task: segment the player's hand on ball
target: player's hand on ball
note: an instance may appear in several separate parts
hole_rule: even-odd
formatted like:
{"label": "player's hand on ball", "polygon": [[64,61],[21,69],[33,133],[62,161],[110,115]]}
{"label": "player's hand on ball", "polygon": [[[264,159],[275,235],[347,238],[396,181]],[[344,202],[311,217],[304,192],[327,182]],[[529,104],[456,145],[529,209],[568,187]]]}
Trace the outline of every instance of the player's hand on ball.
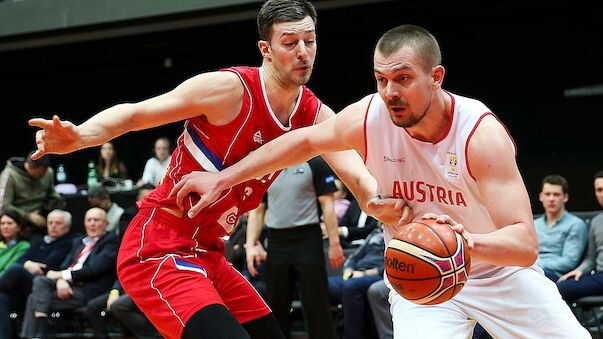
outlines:
{"label": "player's hand on ball", "polygon": [[422,217],[422,219],[429,219],[436,220],[436,222],[449,224],[457,233],[461,234],[466,241],[469,249],[473,249],[474,245],[473,239],[470,233],[465,229],[463,225],[456,222],[450,216],[443,214],[439,215],[432,213],[425,213]]}
{"label": "player's hand on ball", "polygon": [[366,212],[386,225],[396,227],[408,224],[412,219],[412,210],[403,199],[391,198],[382,198],[378,196],[369,201],[366,206]]}
{"label": "player's hand on ball", "polygon": [[202,209],[216,200],[224,189],[218,188],[218,182],[216,179],[217,174],[199,171],[194,171],[182,177],[180,181],[173,187],[169,195],[169,198],[176,197],[177,206],[184,211],[183,200],[191,193],[197,193],[200,198],[198,202],[188,210],[188,217],[192,218],[198,214]]}

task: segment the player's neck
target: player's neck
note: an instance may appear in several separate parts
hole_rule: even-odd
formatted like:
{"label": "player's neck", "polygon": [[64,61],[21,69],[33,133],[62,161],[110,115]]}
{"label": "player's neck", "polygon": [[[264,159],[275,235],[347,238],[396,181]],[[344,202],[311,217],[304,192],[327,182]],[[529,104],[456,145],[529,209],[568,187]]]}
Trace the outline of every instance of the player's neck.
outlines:
{"label": "player's neck", "polygon": [[449,95],[440,90],[435,93],[427,112],[421,121],[414,126],[407,128],[408,133],[414,138],[421,141],[434,143],[440,141],[448,131],[451,117],[452,119],[452,101]]}
{"label": "player's neck", "polygon": [[275,71],[270,67],[263,65],[261,70],[263,75],[266,94],[271,108],[280,121],[284,124],[288,123],[289,117],[291,114],[299,96],[300,90],[300,86],[298,85],[283,82]]}

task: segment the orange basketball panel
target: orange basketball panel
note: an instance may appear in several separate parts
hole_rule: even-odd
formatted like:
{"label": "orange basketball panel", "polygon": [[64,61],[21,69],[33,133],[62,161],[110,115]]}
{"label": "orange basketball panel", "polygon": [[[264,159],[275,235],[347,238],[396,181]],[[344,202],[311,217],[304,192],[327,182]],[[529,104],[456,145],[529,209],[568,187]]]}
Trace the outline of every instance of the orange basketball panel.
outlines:
{"label": "orange basketball panel", "polygon": [[421,279],[439,277],[440,272],[434,263],[427,261],[412,254],[393,247],[388,246],[385,255],[385,269],[389,275],[391,275],[401,279]]}
{"label": "orange basketball panel", "polygon": [[443,243],[439,236],[426,225],[418,222],[413,222],[403,227],[401,231],[393,237],[413,244],[419,247],[438,256],[443,257],[449,256],[448,250],[445,248]]}
{"label": "orange basketball panel", "polygon": [[388,279],[393,288],[403,297],[409,300],[417,300],[428,296],[438,289],[440,285],[440,277],[435,277],[430,279],[416,280],[410,280],[398,279],[389,275],[388,274]]}

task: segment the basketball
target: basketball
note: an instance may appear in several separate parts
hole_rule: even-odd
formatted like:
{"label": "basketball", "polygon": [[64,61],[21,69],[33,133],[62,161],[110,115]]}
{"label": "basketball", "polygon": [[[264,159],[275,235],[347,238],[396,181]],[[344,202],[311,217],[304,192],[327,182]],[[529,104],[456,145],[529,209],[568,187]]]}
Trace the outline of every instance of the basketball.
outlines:
{"label": "basketball", "polygon": [[407,224],[393,238],[389,243],[385,255],[385,269],[388,280],[394,289],[406,299],[417,304],[429,305],[438,304],[450,299],[459,292],[467,281],[470,268],[470,254],[465,239],[447,224],[440,224],[433,220],[423,220]]}

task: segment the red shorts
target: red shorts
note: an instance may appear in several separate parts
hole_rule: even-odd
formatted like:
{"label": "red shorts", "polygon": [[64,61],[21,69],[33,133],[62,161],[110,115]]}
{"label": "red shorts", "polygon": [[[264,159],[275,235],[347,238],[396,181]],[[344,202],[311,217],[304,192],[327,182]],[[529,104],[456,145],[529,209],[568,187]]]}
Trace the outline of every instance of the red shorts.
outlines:
{"label": "red shorts", "polygon": [[222,239],[208,239],[200,236],[203,232],[203,226],[198,227],[190,224],[158,208],[143,208],[131,222],[123,238],[118,257],[117,271],[122,286],[162,335],[168,338],[180,338],[187,321],[199,310],[214,303],[224,305],[241,324],[266,315],[271,312],[268,306],[252,286],[224,257]]}

